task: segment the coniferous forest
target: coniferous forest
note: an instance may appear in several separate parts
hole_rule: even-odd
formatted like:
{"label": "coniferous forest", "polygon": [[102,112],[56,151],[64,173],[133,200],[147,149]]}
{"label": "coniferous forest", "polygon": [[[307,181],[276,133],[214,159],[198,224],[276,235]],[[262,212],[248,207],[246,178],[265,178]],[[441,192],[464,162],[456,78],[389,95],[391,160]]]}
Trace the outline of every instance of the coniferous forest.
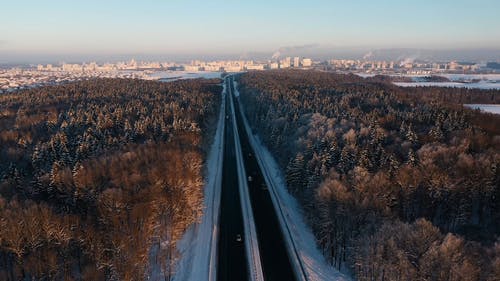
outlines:
{"label": "coniferous forest", "polygon": [[[376,76],[371,78],[314,71],[289,71],[248,72],[238,77],[241,102],[252,127],[276,158],[285,176],[289,191],[298,201],[324,255],[333,266],[348,272],[357,280],[472,280],[497,281],[500,277],[500,116],[464,108],[463,103],[500,104],[500,91],[429,87],[403,88],[392,85],[390,77]],[[204,163],[216,126],[222,89],[219,80],[184,80],[166,83],[127,79],[93,79],[20,91],[0,96],[0,280],[143,280],[156,264],[169,277],[175,273],[176,244],[189,225],[198,220],[202,213]]]}
{"label": "coniferous forest", "polygon": [[188,226],[200,217],[202,203],[203,167],[206,151],[213,134],[220,102],[220,80],[195,80],[166,83],[126,79],[93,79],[54,86],[49,86],[0,95],[0,280],[143,280],[149,269],[149,263],[160,264],[164,273],[172,272],[176,253],[175,243]]}
{"label": "coniferous forest", "polygon": [[311,71],[268,71],[247,73],[240,76],[240,96],[251,125],[278,160],[290,191],[303,207],[307,222],[312,228],[321,249],[331,264],[338,268],[348,269],[357,280],[500,280],[500,116],[463,108],[462,103],[500,103],[500,91],[447,88],[402,88],[392,85],[387,77],[362,78],[354,75],[344,75]]}

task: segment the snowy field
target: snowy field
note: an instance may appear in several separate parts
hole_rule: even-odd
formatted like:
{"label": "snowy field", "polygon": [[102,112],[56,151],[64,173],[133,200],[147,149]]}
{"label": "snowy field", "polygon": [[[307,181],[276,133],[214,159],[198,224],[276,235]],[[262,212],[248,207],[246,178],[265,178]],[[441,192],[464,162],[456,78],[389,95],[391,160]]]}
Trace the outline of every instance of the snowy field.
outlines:
{"label": "snowy field", "polygon": [[[418,74],[387,74],[387,76],[400,77],[407,77],[412,78],[412,80],[416,82],[420,80],[424,77],[435,76],[445,77],[454,82],[477,80],[480,80],[492,82],[495,81],[500,82],[500,74],[460,74],[438,73],[433,74],[424,75]],[[364,78],[373,77],[379,74],[367,73],[354,73],[354,74]]]}
{"label": "snowy field", "polygon": [[437,76],[440,76],[445,77],[451,80],[452,81],[469,81],[474,80],[491,81],[489,82],[495,81],[499,83],[500,83],[500,74],[437,74]]}
{"label": "snowy field", "polygon": [[172,81],[186,79],[190,79],[203,78],[208,79],[217,78],[221,78],[222,72],[209,72],[205,71],[197,72],[175,71],[159,71],[153,73],[148,76],[152,78],[153,79],[157,79],[163,81]]}
{"label": "snowy field", "polygon": [[478,109],[482,111],[496,114],[500,114],[500,104],[464,104],[464,106],[465,106],[472,109]]}
{"label": "snowy field", "polygon": [[500,89],[500,82],[479,81],[479,82],[470,83],[458,82],[395,82],[394,84],[401,87],[424,87],[428,86],[447,87],[463,88],[486,89]]}
{"label": "snowy field", "polygon": [[[500,74],[444,74],[437,73],[432,75],[437,76],[448,78],[451,82],[425,82],[423,78],[431,75],[409,75],[391,74],[387,76],[402,77],[407,77],[411,78],[412,82],[395,82],[394,84],[398,86],[405,87],[423,87],[427,86],[450,87],[464,88],[487,89],[500,89]],[[363,78],[372,77],[376,74],[367,73],[357,73],[355,74]]]}

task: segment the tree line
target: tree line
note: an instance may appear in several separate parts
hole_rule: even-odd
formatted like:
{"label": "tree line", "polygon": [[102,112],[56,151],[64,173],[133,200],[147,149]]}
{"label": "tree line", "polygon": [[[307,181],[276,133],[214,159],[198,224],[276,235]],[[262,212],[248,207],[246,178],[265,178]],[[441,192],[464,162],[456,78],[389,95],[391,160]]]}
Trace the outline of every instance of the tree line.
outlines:
{"label": "tree line", "polygon": [[285,175],[288,188],[304,208],[306,217],[325,256],[335,267],[349,269],[358,280],[498,280],[500,276],[500,127],[500,116],[463,108],[462,103],[500,103],[500,90],[458,89],[432,87],[420,88],[403,88],[392,85],[389,79],[379,77],[367,78],[314,71],[289,71],[250,72],[240,76],[240,96],[251,125],[276,157]]}
{"label": "tree line", "polygon": [[[220,80],[190,80],[167,83],[127,79],[94,79],[62,85],[49,86],[0,95],[0,206],[0,280],[143,280],[151,270],[161,270],[169,278],[175,270],[176,242],[190,224],[200,218],[202,204],[203,168],[207,148],[213,132],[220,101]],[[151,269],[150,264],[160,265],[161,269]]]}

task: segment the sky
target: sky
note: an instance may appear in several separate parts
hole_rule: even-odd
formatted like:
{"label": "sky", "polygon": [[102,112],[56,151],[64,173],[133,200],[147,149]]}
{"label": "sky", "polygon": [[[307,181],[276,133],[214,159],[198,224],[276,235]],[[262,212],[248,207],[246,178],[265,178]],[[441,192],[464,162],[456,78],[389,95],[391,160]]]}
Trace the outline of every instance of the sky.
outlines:
{"label": "sky", "polygon": [[272,53],[280,48],[288,46],[301,46],[328,49],[424,48],[429,49],[500,49],[500,1],[496,0],[326,0],[290,0],[286,1],[266,0],[239,1],[235,0],[143,0],[139,1],[117,0],[21,0],[0,0],[0,62],[22,58],[116,56],[133,54],[152,55],[240,55],[262,52]]}

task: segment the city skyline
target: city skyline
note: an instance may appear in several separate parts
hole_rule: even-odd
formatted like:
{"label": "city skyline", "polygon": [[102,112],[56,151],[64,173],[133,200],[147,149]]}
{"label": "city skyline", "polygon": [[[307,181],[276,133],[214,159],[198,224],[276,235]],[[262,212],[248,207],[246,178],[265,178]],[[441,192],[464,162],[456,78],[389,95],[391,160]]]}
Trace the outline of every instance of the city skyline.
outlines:
{"label": "city skyline", "polygon": [[98,1],[72,2],[54,1],[31,1],[2,3],[4,14],[0,19],[0,63],[16,62],[21,60],[38,62],[50,60],[89,60],[93,58],[152,57],[180,59],[188,59],[196,56],[217,58],[263,56],[274,53],[281,48],[293,53],[294,48],[314,54],[335,53],[354,56],[376,49],[411,48],[431,50],[463,50],[479,54],[488,49],[494,59],[500,48],[500,19],[495,15],[500,8],[500,3],[488,0],[476,1],[451,1],[403,3],[399,1],[357,1],[353,3],[342,1],[315,1],[310,2],[290,1],[254,1],[250,3],[214,1],[168,1],[164,2],[148,1],[137,3],[130,1]]}

